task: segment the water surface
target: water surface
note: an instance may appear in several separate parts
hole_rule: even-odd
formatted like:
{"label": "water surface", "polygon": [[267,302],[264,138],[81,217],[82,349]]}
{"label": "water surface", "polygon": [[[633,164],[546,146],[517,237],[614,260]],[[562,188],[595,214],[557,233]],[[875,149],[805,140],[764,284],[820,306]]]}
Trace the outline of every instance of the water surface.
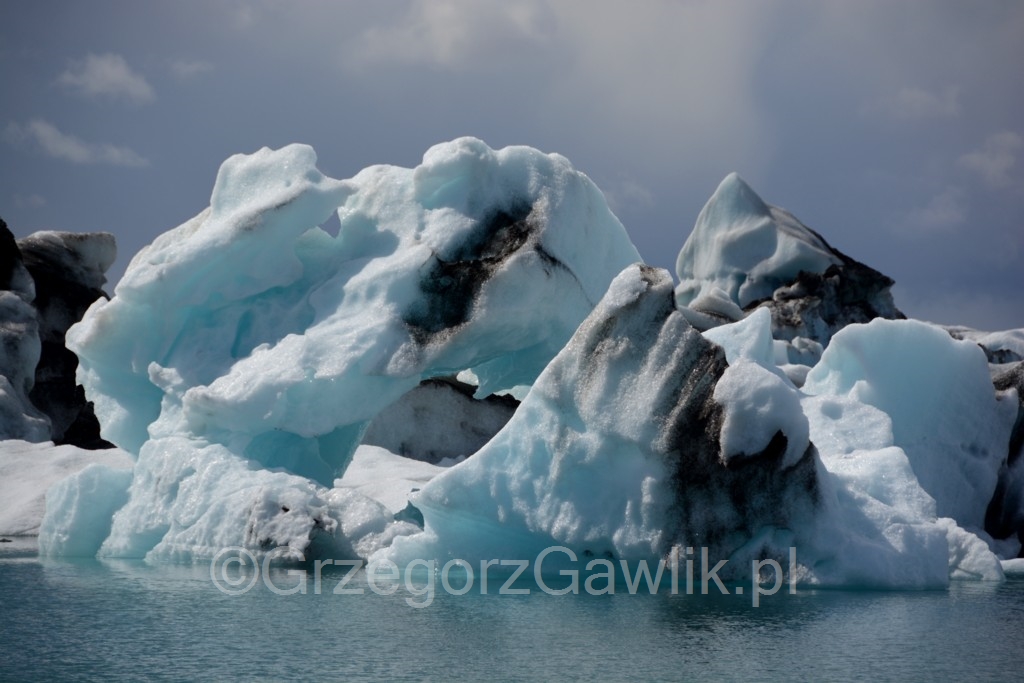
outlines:
{"label": "water surface", "polygon": [[[361,572],[350,585],[364,588],[362,596],[333,594],[345,571],[324,570],[318,595],[310,573],[306,594],[278,595],[260,580],[244,595],[227,596],[212,583],[209,565],[152,565],[134,561],[55,561],[38,559],[31,541],[0,545],[0,678],[5,680],[200,679],[561,680],[895,680],[1016,680],[1024,631],[1024,580],[995,584],[957,582],[947,591],[903,592],[796,590],[762,598],[756,609],[747,595],[628,594],[620,585],[615,595],[548,595],[534,587],[529,595],[450,595],[438,587],[430,606],[416,610],[407,601],[423,601],[401,588],[391,597],[371,593]],[[296,577],[275,571],[272,586],[298,586]]]}

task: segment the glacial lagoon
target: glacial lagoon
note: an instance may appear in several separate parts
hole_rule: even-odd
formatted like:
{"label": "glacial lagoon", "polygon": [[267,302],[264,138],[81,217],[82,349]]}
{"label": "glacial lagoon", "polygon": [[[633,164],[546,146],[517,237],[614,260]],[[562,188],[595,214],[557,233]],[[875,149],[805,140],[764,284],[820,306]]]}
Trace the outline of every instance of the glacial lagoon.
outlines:
{"label": "glacial lagoon", "polygon": [[[147,564],[141,561],[53,560],[37,557],[32,538],[0,546],[0,592],[3,596],[0,679],[9,680],[341,680],[345,679],[408,680],[1011,680],[1018,668],[1019,644],[1024,638],[1024,580],[1009,578],[1005,583],[953,581],[948,590],[922,591],[780,590],[753,607],[749,592],[724,596],[713,585],[707,595],[672,594],[664,584],[654,596],[643,586],[633,595],[621,583],[611,595],[550,595],[526,575],[514,585],[530,594],[497,595],[498,580],[484,596],[477,583],[466,595],[452,595],[436,583],[429,606],[401,583],[391,596],[370,591],[362,570],[342,588],[362,589],[362,593],[335,594],[348,569],[322,567],[318,592],[310,570],[304,580],[281,567],[240,595],[227,595],[212,582],[210,565]],[[427,588],[425,575],[410,582],[417,592]],[[306,593],[281,594],[305,581]]]}

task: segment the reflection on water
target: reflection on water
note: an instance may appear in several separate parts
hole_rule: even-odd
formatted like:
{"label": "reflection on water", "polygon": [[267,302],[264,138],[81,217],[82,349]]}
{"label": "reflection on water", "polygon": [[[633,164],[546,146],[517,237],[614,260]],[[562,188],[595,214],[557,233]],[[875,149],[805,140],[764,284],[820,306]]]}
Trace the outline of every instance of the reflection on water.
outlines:
{"label": "reflection on water", "polygon": [[[352,678],[396,680],[449,679],[551,680],[612,679],[688,680],[729,678],[826,680],[881,677],[1007,679],[1015,676],[1019,645],[1024,639],[1024,580],[999,584],[957,583],[948,591],[918,592],[818,591],[804,589],[763,598],[756,610],[747,595],[629,594],[619,585],[614,595],[547,595],[525,580],[515,585],[533,589],[529,595],[481,595],[478,590],[456,597],[437,587],[428,608],[410,608],[404,587],[387,597],[371,592],[362,571],[347,587],[363,588],[363,595],[334,595],[345,572],[323,568],[320,595],[309,575],[306,594],[278,595],[260,581],[248,593],[228,597],[213,585],[209,565],[178,566],[126,561],[40,561],[29,544],[0,547],[1,678],[14,680],[112,678]],[[272,582],[281,587],[297,586],[297,578],[276,570]]]}

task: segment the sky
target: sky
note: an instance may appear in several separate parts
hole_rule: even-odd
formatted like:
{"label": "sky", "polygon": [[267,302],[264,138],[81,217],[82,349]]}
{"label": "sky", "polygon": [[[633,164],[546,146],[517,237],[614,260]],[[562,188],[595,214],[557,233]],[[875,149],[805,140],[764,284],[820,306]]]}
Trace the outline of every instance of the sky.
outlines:
{"label": "sky", "polygon": [[1024,328],[1024,2],[819,1],[403,0],[358,1],[178,0],[173,2],[5,0],[0,3],[0,215],[19,238],[38,230],[109,231],[117,237],[120,256],[108,275],[112,286],[138,249],[206,208],[220,162],[232,155],[302,141],[316,148],[321,172],[340,180],[379,162],[414,167],[431,145],[465,135],[477,136],[495,148],[518,143],[565,155],[601,188],[647,263],[670,269],[705,202],[728,172],[737,171],[767,202],[786,208],[843,252],[894,278],[896,304],[911,317],[988,329]]}

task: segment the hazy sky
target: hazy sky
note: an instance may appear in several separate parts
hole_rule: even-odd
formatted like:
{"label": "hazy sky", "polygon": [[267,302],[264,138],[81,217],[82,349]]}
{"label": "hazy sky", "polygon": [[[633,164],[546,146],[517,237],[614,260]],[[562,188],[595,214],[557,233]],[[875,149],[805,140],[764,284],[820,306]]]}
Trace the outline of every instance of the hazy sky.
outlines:
{"label": "hazy sky", "polygon": [[375,162],[414,166],[431,145],[463,135],[478,135],[494,148],[522,143],[565,155],[601,187],[647,262],[670,269],[704,202],[727,172],[736,170],[769,202],[789,209],[839,249],[895,278],[897,304],[909,315],[988,329],[1024,326],[1024,2],[777,2],[554,0],[298,1],[0,2],[0,213],[18,237],[43,229],[113,232],[120,243],[114,281],[138,248],[206,207],[219,164],[231,154],[303,141],[315,147],[323,173],[342,179]]}

